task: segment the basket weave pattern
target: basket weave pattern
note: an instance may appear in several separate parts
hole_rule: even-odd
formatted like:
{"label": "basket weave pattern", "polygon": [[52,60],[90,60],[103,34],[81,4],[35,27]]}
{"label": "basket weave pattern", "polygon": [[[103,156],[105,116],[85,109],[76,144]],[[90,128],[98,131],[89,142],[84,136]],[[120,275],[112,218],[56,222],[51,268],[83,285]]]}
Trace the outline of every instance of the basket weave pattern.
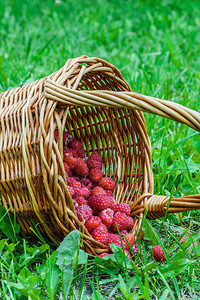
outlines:
{"label": "basket weave pattern", "polygon": [[[78,219],[68,190],[63,163],[63,142],[62,137],[64,129],[69,131],[75,139],[83,143],[88,157],[93,152],[97,152],[101,155],[103,163],[102,170],[105,176],[110,176],[116,182],[115,197],[118,202],[129,203],[135,223],[131,231],[136,234],[140,228],[141,219],[136,216],[142,217],[145,209],[148,208],[148,215],[151,219],[165,215],[169,200],[168,196],[153,196],[153,177],[151,169],[151,145],[147,134],[145,120],[142,111],[153,113],[184,123],[200,132],[200,115],[196,112],[174,103],[133,93],[117,68],[102,59],[83,56],[78,58],[68,60],[64,67],[49,76],[22,87],[5,92],[0,95],[0,191],[2,203],[11,213],[15,212],[22,229],[28,234],[32,234],[31,227],[36,226],[39,232],[47,234],[52,241],[57,244],[73,229],[78,228],[83,234],[84,249],[90,253],[97,254],[108,251],[108,247],[94,240]],[[200,195],[183,197],[178,199],[172,198],[168,213],[200,208]],[[57,127],[59,134],[58,142],[54,137],[54,131]]]}

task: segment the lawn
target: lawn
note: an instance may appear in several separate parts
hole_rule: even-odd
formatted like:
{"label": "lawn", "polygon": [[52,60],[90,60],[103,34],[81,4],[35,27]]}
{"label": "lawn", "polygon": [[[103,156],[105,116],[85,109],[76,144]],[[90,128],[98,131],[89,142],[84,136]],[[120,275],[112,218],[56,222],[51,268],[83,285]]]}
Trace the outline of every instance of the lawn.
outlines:
{"label": "lawn", "polygon": [[[0,92],[28,83],[45,76],[62,67],[67,59],[85,54],[89,56],[98,56],[117,66],[134,91],[143,94],[173,101],[199,112],[200,90],[200,4],[198,0],[174,1],[170,0],[162,1],[145,0],[131,1],[124,0],[70,1],[62,1],[57,7],[53,1],[34,1],[7,0],[6,3],[0,2]],[[200,212],[196,211],[173,215],[154,221],[144,220],[143,225],[146,241],[142,241],[138,238],[139,245],[143,246],[143,251],[131,261],[117,248],[113,249],[115,254],[106,259],[87,257],[79,248],[79,234],[75,231],[63,241],[57,250],[41,236],[36,241],[19,233],[19,225],[5,213],[4,209],[0,206],[0,299],[159,299],[200,299],[200,245],[194,246],[195,242],[200,243]],[[145,114],[148,132],[152,146],[153,169],[155,185],[153,193],[177,197],[200,193],[200,178],[199,167],[200,137],[198,133],[184,125],[153,115]],[[150,255],[152,246],[160,244],[167,249],[169,254],[165,263],[156,263]],[[181,247],[180,238],[189,235],[188,241]],[[63,263],[68,267],[62,269]],[[156,233],[151,227],[157,228]]]}

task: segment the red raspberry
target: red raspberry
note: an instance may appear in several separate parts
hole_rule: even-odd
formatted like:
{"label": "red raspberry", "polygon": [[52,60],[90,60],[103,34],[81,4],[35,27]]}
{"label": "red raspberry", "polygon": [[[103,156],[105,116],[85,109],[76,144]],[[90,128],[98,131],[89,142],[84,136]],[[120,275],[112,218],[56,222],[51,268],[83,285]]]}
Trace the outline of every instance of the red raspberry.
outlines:
{"label": "red raspberry", "polygon": [[[186,237],[181,238],[180,242],[181,240],[181,244],[182,246],[185,242],[185,240],[189,238],[189,237],[190,236]],[[196,241],[194,244],[195,246],[199,244],[197,243]]]}
{"label": "red raspberry", "polygon": [[69,177],[68,180],[68,185],[72,187],[73,187],[74,191],[74,193],[73,198],[75,199],[80,196],[81,196],[81,183],[77,181],[72,177]]}
{"label": "red raspberry", "polygon": [[104,257],[110,254],[107,253],[103,253],[99,255],[102,259]]}
{"label": "red raspberry", "polygon": [[109,196],[114,198],[114,196],[111,190],[106,190],[106,194]]}
{"label": "red raspberry", "polygon": [[91,232],[97,227],[101,224],[101,219],[97,216],[92,216],[85,224],[86,227],[89,232]]}
{"label": "red raspberry", "polygon": [[114,212],[111,209],[107,208],[100,212],[99,216],[101,219],[103,224],[105,224],[108,228],[112,225]]}
{"label": "red raspberry", "polygon": [[74,173],[79,176],[83,177],[87,175],[89,170],[88,169],[86,162],[81,158],[77,158],[77,162],[76,166],[73,170]]}
{"label": "red raspberry", "polygon": [[141,240],[144,240],[144,232],[145,231],[141,230],[141,238],[140,236]]}
{"label": "red raspberry", "polygon": [[93,230],[91,234],[94,239],[103,244],[107,245],[108,241],[108,231],[107,227],[103,224],[101,224]]}
{"label": "red raspberry", "polygon": [[70,170],[75,168],[77,163],[77,158],[74,158],[71,153],[68,153],[64,154],[64,163],[65,161],[68,165],[70,169]]}
{"label": "red raspberry", "polygon": [[129,216],[131,211],[129,205],[125,203],[117,203],[113,208],[114,212],[120,212],[124,213]]}
{"label": "red raspberry", "polygon": [[76,151],[72,149],[68,148],[64,148],[63,150],[63,154],[67,154],[65,153],[71,154],[74,158],[78,158],[78,155]]}
{"label": "red raspberry", "polygon": [[113,211],[115,205],[119,203],[115,200],[114,199],[113,197],[110,197],[110,207]]}
{"label": "red raspberry", "polygon": [[90,157],[87,160],[87,164],[89,169],[90,168],[101,169],[102,164],[102,160],[100,155],[97,153],[92,153]]}
{"label": "red raspberry", "polygon": [[[111,244],[114,244],[118,246],[122,249],[124,248],[125,250],[125,244],[123,240],[122,239],[122,243],[120,238],[119,235],[115,234],[109,234],[108,241],[108,246],[110,247]],[[123,244],[123,248],[122,246]]]}
{"label": "red raspberry", "polygon": [[90,195],[90,190],[86,187],[81,187],[81,193],[83,197],[87,199]]}
{"label": "red raspberry", "polygon": [[132,250],[137,257],[138,253],[138,244],[136,244],[132,246]]}
{"label": "red raspberry", "polygon": [[75,141],[75,140],[71,142],[69,146],[71,149],[75,150],[80,158],[84,158],[85,156],[85,150],[82,144],[78,141]]}
{"label": "red raspberry", "polygon": [[79,182],[80,180],[81,179],[77,176],[73,175],[69,177],[76,179],[75,180]]}
{"label": "red raspberry", "polygon": [[79,206],[76,210],[76,211],[78,218],[81,222],[89,220],[92,215],[92,209],[87,205],[81,205],[83,206]]}
{"label": "red raspberry", "polygon": [[128,231],[127,230],[124,230],[120,231],[120,234],[123,239],[124,235],[127,235],[128,233]]}
{"label": "red raspberry", "polygon": [[[166,261],[166,259],[164,255],[163,251],[160,245],[156,245],[158,246],[153,246],[152,249],[152,254],[154,258],[157,262]],[[168,252],[166,249],[167,253],[168,253]]]}
{"label": "red raspberry", "polygon": [[102,188],[98,186],[96,186],[93,190],[92,188],[91,195],[92,196],[102,194],[106,194],[106,191]]}
{"label": "red raspberry", "polygon": [[81,189],[79,188],[74,188],[74,197],[73,195],[74,199],[78,199],[77,198],[82,196],[81,193]]}
{"label": "red raspberry", "polygon": [[128,216],[127,219],[128,217],[127,224],[127,229],[126,227],[127,230],[132,229],[134,224],[133,219],[132,217]]}
{"label": "red raspberry", "polygon": [[120,231],[126,229],[127,229],[128,218],[126,214],[120,212],[116,212],[114,215],[112,227],[114,232]]}
{"label": "red raspberry", "polygon": [[181,245],[182,245],[186,242],[184,241],[190,237],[184,237],[182,238],[181,238],[180,242],[181,240]]}
{"label": "red raspberry", "polygon": [[109,196],[108,196],[110,200],[110,204],[109,209],[110,207],[113,211],[113,209],[115,202],[114,198]]}
{"label": "red raspberry", "polygon": [[91,197],[88,199],[88,203],[93,210],[94,208],[94,211],[102,210],[108,208],[110,204],[110,200],[108,196],[103,194],[99,194],[101,195],[95,195]]}
{"label": "red raspberry", "polygon": [[81,183],[77,181],[72,177],[69,177],[68,181],[68,185],[74,188],[77,188],[81,189]]}
{"label": "red raspberry", "polygon": [[130,249],[129,245],[130,243],[130,246],[134,246],[133,245],[135,241],[135,237],[134,234],[132,234],[128,233],[126,236],[125,240],[126,248],[128,251]]}
{"label": "red raspberry", "polygon": [[99,187],[100,185],[103,189],[107,190],[109,190],[113,191],[115,187],[115,182],[109,177],[106,177],[102,178],[99,182]]}
{"label": "red raspberry", "polygon": [[68,164],[66,162],[62,163],[64,164],[64,168],[66,173],[69,173],[70,169]]}
{"label": "red raspberry", "polygon": [[103,174],[101,170],[97,169],[91,169],[89,175],[90,178],[92,182],[97,182],[101,179]]}
{"label": "red raspberry", "polygon": [[69,145],[67,144],[73,141],[73,137],[72,136],[69,132],[65,131],[63,133],[63,145],[65,146]]}
{"label": "red raspberry", "polygon": [[80,196],[75,199],[78,205],[79,206],[83,205],[87,205],[87,202],[85,198],[81,196]]}
{"label": "red raspberry", "polygon": [[73,187],[68,186],[68,190],[71,196],[72,198],[74,194],[74,190]]}

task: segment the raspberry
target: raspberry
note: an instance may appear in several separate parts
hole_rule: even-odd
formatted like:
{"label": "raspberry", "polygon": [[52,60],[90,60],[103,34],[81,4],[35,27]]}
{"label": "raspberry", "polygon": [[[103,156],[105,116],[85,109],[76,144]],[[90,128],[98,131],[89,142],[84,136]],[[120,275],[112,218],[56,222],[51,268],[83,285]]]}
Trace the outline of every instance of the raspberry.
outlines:
{"label": "raspberry", "polygon": [[108,208],[110,204],[110,200],[108,196],[103,194],[101,196],[101,194],[99,195],[95,195],[91,197],[88,199],[88,203],[93,210],[94,208],[94,211],[102,210]]}
{"label": "raspberry", "polygon": [[141,240],[144,240],[144,232],[145,231],[141,230],[141,238],[140,236]]}
{"label": "raspberry", "polygon": [[73,137],[72,136],[69,132],[65,131],[63,133],[63,145],[66,146],[67,146],[67,144],[73,141]]}
{"label": "raspberry", "polygon": [[117,203],[113,208],[114,212],[120,212],[124,213],[129,216],[131,211],[129,205],[125,203]]}
{"label": "raspberry", "polygon": [[100,155],[97,153],[92,153],[88,159],[87,158],[87,162],[88,168],[92,169],[93,168],[97,169],[101,169],[102,164],[102,160]]}
{"label": "raspberry", "polygon": [[81,189],[79,188],[74,188],[74,197],[73,195],[74,199],[78,199],[77,198],[82,196],[81,193]]}
{"label": "raspberry", "polygon": [[115,202],[114,198],[109,196],[108,196],[110,200],[110,204],[109,209],[110,207],[113,211],[113,209]]}
{"label": "raspberry", "polygon": [[68,186],[68,190],[71,196],[72,198],[74,194],[74,190],[73,187]]}
{"label": "raspberry", "polygon": [[73,177],[69,177],[68,181],[68,185],[74,188],[79,188],[80,190],[81,187],[81,183],[75,180]]}
{"label": "raspberry", "polygon": [[75,199],[78,205],[79,206],[83,205],[87,205],[87,202],[85,198],[80,196]]}
{"label": "raspberry", "polygon": [[79,182],[80,180],[81,179],[77,176],[73,175],[69,177],[76,179],[75,180]]}
{"label": "raspberry", "polygon": [[107,227],[103,224],[101,224],[93,230],[91,234],[94,239],[103,244],[107,245],[108,241],[108,231]]}
{"label": "raspberry", "polygon": [[86,221],[85,225],[88,231],[91,232],[97,227],[101,224],[101,219],[97,216],[93,216],[87,221]]}
{"label": "raspberry", "polygon": [[[108,241],[108,246],[110,247],[111,244],[114,244],[118,246],[122,249],[124,248],[125,250],[125,244],[123,240],[122,239],[122,243],[120,238],[119,235],[115,234],[109,234]],[[123,244],[123,248],[122,246]]]}
{"label": "raspberry", "polygon": [[[181,240],[181,245],[182,245],[186,242],[184,241],[190,237],[184,237],[182,238],[181,238],[180,242]],[[194,244],[195,246],[199,244],[197,243],[196,241]]]}
{"label": "raspberry", "polygon": [[126,229],[128,230],[133,228],[134,223],[133,222],[133,218],[129,216],[126,218],[128,218],[127,223],[127,228]]}
{"label": "raspberry", "polygon": [[79,176],[83,177],[87,175],[88,173],[88,168],[86,162],[81,158],[77,158],[77,162],[76,166],[73,170],[74,173]]}
{"label": "raspberry", "polygon": [[132,250],[137,257],[138,253],[138,244],[136,244],[132,246]]}
{"label": "raspberry", "polygon": [[85,156],[85,150],[82,144],[78,141],[74,141],[76,140],[72,141],[69,145],[70,148],[76,151],[78,155],[80,158],[84,158]]}
{"label": "raspberry", "polygon": [[97,169],[94,169],[94,168],[90,170],[89,176],[92,182],[97,182],[101,179],[103,174],[101,170]]}
{"label": "raspberry", "polygon": [[110,207],[113,211],[114,206],[117,204],[119,203],[115,200],[114,199],[113,197],[110,197]]}
{"label": "raspberry", "polygon": [[89,220],[92,215],[92,209],[87,205],[81,205],[83,206],[79,206],[76,210],[76,211],[78,218],[81,222]]}
{"label": "raspberry", "polygon": [[65,161],[68,165],[70,169],[70,170],[75,168],[77,163],[77,158],[74,158],[71,153],[68,153],[64,154],[64,163]]}
{"label": "raspberry", "polygon": [[109,196],[114,198],[114,196],[111,190],[106,190],[106,194]]}
{"label": "raspberry", "polygon": [[125,245],[126,243],[126,249],[129,250],[130,248],[131,245],[132,247],[135,241],[135,237],[134,234],[128,234],[130,233],[126,234]]}
{"label": "raspberry", "polygon": [[110,254],[107,253],[103,253],[99,255],[102,259],[104,257]]}
{"label": "raspberry", "polygon": [[72,186],[74,190],[74,193],[73,198],[75,199],[80,196],[81,196],[81,183],[77,181],[72,177],[69,177],[68,180],[68,184],[71,188]]}
{"label": "raspberry", "polygon": [[81,193],[83,197],[87,199],[90,195],[90,190],[86,187],[81,187]]}
{"label": "raspberry", "polygon": [[102,194],[106,194],[106,191],[102,188],[98,186],[96,186],[93,190],[92,188],[91,195],[92,196]]}
{"label": "raspberry", "polygon": [[66,173],[69,173],[70,169],[68,164],[66,162],[62,163],[64,164],[64,168]]}
{"label": "raspberry", "polygon": [[123,239],[124,235],[127,235],[128,233],[128,231],[127,230],[124,230],[120,231],[120,234]]}
{"label": "raspberry", "polygon": [[[154,258],[157,262],[166,261],[166,259],[162,250],[161,246],[159,245],[155,246],[153,246],[152,249],[152,254]],[[167,253],[168,253],[168,252],[166,249]]]}
{"label": "raspberry", "polygon": [[114,216],[113,221],[112,227],[114,232],[120,231],[126,229],[127,229],[128,217],[127,218],[126,214],[120,212],[116,212]]}
{"label": "raspberry", "polygon": [[186,242],[184,241],[190,237],[184,237],[182,238],[181,238],[180,242],[181,240],[181,245],[182,245]]}
{"label": "raspberry", "polygon": [[100,212],[99,216],[101,219],[103,224],[104,224],[108,227],[110,227],[112,225],[114,212],[111,209],[107,208]]}
{"label": "raspberry", "polygon": [[99,186],[105,189],[105,190],[109,190],[113,191],[115,187],[115,182],[109,177],[106,177],[102,178],[99,182]]}
{"label": "raspberry", "polygon": [[69,153],[67,154],[71,154],[74,158],[78,158],[78,155],[76,151],[72,149],[68,148],[64,148],[63,151],[64,154]]}

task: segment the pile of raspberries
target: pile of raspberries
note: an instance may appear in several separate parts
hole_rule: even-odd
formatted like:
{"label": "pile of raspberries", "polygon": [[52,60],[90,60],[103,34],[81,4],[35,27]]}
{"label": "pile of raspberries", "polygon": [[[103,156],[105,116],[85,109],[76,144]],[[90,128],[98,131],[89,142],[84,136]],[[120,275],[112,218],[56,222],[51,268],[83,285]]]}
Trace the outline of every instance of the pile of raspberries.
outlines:
{"label": "pile of raspberries", "polygon": [[[131,246],[132,247],[135,241],[135,236],[128,232],[133,226],[133,220],[130,214],[130,208],[128,204],[115,202],[113,193],[115,186],[115,182],[109,177],[103,177],[102,168],[102,160],[100,155],[94,152],[88,157],[86,157],[86,152],[81,142],[74,140],[70,133],[64,130],[63,137],[63,143],[64,147],[63,152],[63,160],[65,171],[68,188],[68,190],[72,198],[78,219],[81,221],[95,240],[109,247],[111,244],[115,244],[124,249],[127,256]],[[54,133],[54,136],[57,141],[58,137],[58,130],[56,129]],[[136,253],[138,250],[136,245],[134,245]],[[106,255],[103,252],[102,257]]]}
{"label": "pile of raspberries", "polygon": [[[130,208],[128,204],[122,203],[118,203],[114,198],[113,192],[115,187],[115,182],[109,177],[103,177],[102,168],[102,160],[100,155],[94,152],[88,157],[86,157],[86,152],[82,144],[78,141],[74,140],[70,133],[64,130],[63,137],[63,160],[68,189],[73,201],[77,216],[82,223],[95,240],[109,247],[111,252],[110,244],[115,244],[125,251],[125,255],[131,259],[131,251],[136,255],[138,254],[138,246],[134,234],[128,232],[133,228],[133,220],[130,214]],[[156,261],[166,261],[165,257],[160,245],[152,247],[152,255]],[[57,128],[54,132],[55,140],[59,139]],[[142,229],[140,238],[144,241],[144,233]],[[108,253],[103,253],[99,256],[102,257],[108,255]],[[181,240],[182,244],[186,240]]]}

